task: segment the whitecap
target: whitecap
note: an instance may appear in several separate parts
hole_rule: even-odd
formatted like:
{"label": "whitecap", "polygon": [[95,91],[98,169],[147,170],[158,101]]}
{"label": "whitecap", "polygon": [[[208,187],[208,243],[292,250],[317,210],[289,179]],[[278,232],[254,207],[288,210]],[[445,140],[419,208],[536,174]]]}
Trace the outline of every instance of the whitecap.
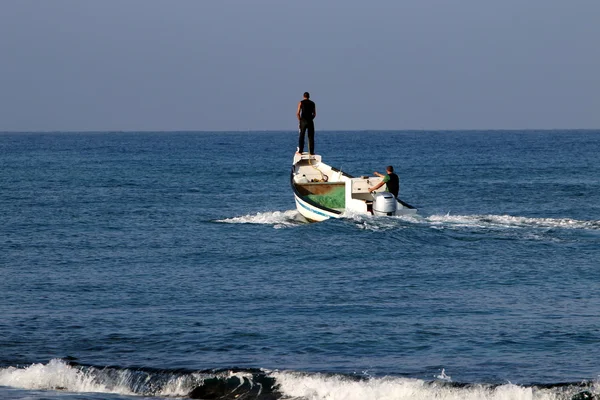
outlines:
{"label": "whitecap", "polygon": [[134,395],[126,385],[122,385],[116,384],[111,387],[97,381],[93,375],[82,371],[69,365],[63,361],[58,359],[53,359],[46,364],[36,363],[24,368],[19,368],[11,367],[0,369],[0,386],[5,386],[23,389],[36,390],[62,390],[72,392],[84,392],[107,393],[130,395]]}
{"label": "whitecap", "polygon": [[355,380],[344,376],[313,374],[305,374],[294,372],[274,372],[273,375],[276,379],[282,394],[291,398],[297,398],[319,400],[426,400],[434,399],[459,400],[554,400],[559,397],[556,390],[520,386],[509,383],[501,385],[455,385],[445,381],[439,382],[428,382],[418,379],[394,377],[371,378],[364,380]]}

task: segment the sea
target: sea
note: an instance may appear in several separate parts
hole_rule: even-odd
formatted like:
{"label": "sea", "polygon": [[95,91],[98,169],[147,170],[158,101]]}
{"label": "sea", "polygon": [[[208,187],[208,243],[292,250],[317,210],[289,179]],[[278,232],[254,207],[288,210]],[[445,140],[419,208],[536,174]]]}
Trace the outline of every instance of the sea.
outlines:
{"label": "sea", "polygon": [[370,175],[392,164],[401,179],[400,199],[418,208],[416,216],[390,217],[345,214],[340,218],[310,224],[297,213],[289,181],[297,137],[296,131],[192,132],[6,132],[0,134],[0,399],[84,399],[403,400],[407,399],[579,400],[600,399],[600,130],[376,131],[316,131],[316,152],[330,165],[355,176]]}

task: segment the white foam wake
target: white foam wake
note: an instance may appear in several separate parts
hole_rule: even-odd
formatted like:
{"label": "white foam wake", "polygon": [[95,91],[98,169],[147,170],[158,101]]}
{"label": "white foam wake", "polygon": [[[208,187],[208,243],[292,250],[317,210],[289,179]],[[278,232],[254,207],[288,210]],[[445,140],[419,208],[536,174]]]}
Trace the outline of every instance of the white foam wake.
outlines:
{"label": "white foam wake", "polygon": [[[366,230],[379,231],[395,230],[401,228],[409,227],[411,223],[415,223],[422,222],[422,217],[413,215],[409,216],[377,216],[349,211],[348,210],[342,214],[342,218],[351,221],[357,228]],[[403,225],[402,221],[409,223]]]}
{"label": "white foam wake", "polygon": [[304,222],[306,222],[296,210],[289,210],[285,211],[281,211],[265,212],[230,218],[219,220],[217,222],[237,224],[241,223],[242,224],[246,223],[251,224],[263,224],[272,225],[276,228],[295,226]]}
{"label": "white foam wake", "polygon": [[475,227],[484,228],[488,227],[511,228],[551,228],[572,229],[595,230],[600,230],[600,221],[592,220],[579,220],[567,218],[534,218],[505,215],[433,215],[425,218],[425,221],[438,226],[446,224],[462,227]]}
{"label": "white foam wake", "polygon": [[[443,229],[448,228],[507,229],[527,228],[583,230],[600,231],[600,220],[580,220],[568,218],[537,218],[503,215],[482,214],[478,215],[437,215],[423,216],[419,215],[380,217],[347,211],[342,215],[343,219],[351,221],[359,228],[369,230],[385,230],[403,228],[408,228],[414,224],[421,225],[425,224],[435,228]],[[295,210],[264,212],[219,220],[216,222],[239,224],[266,224],[278,228],[297,226],[308,222]]]}

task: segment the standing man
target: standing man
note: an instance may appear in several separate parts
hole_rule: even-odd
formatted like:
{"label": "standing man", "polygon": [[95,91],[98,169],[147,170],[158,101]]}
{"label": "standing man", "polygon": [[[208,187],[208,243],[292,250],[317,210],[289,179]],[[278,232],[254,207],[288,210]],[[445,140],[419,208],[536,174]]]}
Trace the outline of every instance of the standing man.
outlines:
{"label": "standing man", "polygon": [[386,166],[387,175],[381,174],[375,171],[374,174],[379,177],[383,178],[382,182],[375,186],[368,189],[369,192],[373,192],[385,184],[387,185],[387,191],[393,194],[397,199],[399,191],[399,178],[394,172],[393,166]]}
{"label": "standing man", "polygon": [[314,123],[313,121],[316,116],[316,106],[314,102],[310,100],[310,93],[305,92],[302,100],[298,103],[297,114],[296,113],[299,123],[299,139],[297,151],[298,154],[302,154],[304,147],[304,140],[306,131],[308,131],[309,148],[309,152],[311,155],[315,154],[314,143]]}

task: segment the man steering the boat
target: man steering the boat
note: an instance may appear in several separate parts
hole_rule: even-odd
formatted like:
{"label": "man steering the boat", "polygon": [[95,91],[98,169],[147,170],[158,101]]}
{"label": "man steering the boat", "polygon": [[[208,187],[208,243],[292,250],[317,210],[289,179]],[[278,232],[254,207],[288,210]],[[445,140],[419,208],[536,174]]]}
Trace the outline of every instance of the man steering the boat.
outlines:
{"label": "man steering the boat", "polygon": [[392,167],[391,165],[386,167],[386,175],[381,174],[376,171],[373,173],[377,176],[383,178],[381,182],[375,186],[368,189],[369,193],[375,191],[381,187],[386,183],[386,190],[391,193],[397,198],[399,191],[399,179],[398,175],[394,173],[393,165]]}
{"label": "man steering the boat", "polygon": [[298,154],[303,154],[305,134],[308,130],[309,152],[311,155],[315,154],[314,143],[314,119],[316,116],[316,106],[314,102],[310,100],[310,94],[306,91],[303,95],[303,99],[298,103],[297,114],[296,113],[299,123],[299,139],[297,151]]}

